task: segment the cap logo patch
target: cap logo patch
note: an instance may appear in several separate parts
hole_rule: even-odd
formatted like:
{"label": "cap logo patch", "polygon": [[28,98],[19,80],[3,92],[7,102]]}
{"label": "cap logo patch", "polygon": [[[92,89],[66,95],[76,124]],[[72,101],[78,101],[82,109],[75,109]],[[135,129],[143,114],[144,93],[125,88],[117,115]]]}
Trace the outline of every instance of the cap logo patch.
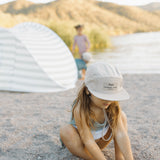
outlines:
{"label": "cap logo patch", "polygon": [[105,82],[103,86],[105,89],[111,89],[109,90],[116,89],[117,89],[117,85],[113,83],[111,83]]}

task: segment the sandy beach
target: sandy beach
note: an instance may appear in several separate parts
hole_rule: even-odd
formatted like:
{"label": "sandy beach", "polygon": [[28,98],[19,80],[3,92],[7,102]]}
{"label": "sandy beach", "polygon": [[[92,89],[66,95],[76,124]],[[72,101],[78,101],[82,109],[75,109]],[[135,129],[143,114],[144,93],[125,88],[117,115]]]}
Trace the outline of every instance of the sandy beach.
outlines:
{"label": "sandy beach", "polygon": [[[59,128],[70,120],[71,106],[72,102],[76,96],[78,88],[83,81],[78,81],[76,87],[76,88],[64,92],[54,93],[26,93],[4,92],[0,91],[0,160],[76,160],[80,159],[74,156],[66,149],[62,149],[59,139]],[[128,130],[134,157],[135,160],[160,160],[160,111],[159,107],[160,101],[160,74],[140,74],[138,75],[124,75],[124,86],[130,95],[130,100],[125,101],[120,103],[122,110],[126,113],[128,120]],[[114,147],[113,142],[102,152],[105,154],[107,160],[114,160]]]}

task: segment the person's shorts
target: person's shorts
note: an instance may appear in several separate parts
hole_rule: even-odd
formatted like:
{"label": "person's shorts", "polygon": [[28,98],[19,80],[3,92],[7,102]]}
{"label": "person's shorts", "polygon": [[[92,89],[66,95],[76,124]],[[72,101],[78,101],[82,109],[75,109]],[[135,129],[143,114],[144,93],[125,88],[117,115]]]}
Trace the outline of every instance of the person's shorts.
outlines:
{"label": "person's shorts", "polygon": [[78,78],[81,78],[81,70],[84,69],[86,70],[87,68],[87,66],[85,62],[81,59],[75,59],[76,65],[77,65],[78,73]]}
{"label": "person's shorts", "polygon": [[75,59],[75,60],[78,70],[79,71],[83,69],[85,69],[86,71],[87,67],[87,66],[85,62],[81,59]]}

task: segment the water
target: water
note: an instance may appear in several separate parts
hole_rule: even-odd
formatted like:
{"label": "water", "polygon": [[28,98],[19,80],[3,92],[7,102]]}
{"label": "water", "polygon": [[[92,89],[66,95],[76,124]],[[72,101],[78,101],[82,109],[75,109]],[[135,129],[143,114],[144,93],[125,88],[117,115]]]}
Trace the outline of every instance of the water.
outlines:
{"label": "water", "polygon": [[95,61],[99,60],[103,60],[107,62],[115,65],[120,69],[122,73],[152,73],[152,74],[156,73],[160,73],[160,32],[151,32],[147,33],[139,33],[121,36],[112,37],[111,39],[114,46],[114,49],[106,50],[105,52],[97,53],[93,53],[93,58]]}

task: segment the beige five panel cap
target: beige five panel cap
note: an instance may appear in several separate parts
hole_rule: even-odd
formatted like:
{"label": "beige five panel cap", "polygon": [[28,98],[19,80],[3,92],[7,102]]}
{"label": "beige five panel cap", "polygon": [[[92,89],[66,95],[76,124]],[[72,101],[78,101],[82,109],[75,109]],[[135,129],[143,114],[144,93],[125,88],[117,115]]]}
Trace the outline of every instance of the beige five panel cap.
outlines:
{"label": "beige five panel cap", "polygon": [[122,75],[118,69],[118,68],[110,64],[103,62],[97,62],[88,66],[86,73],[85,82],[85,84],[90,92],[95,96],[98,98],[106,100],[117,101],[125,100],[129,99],[129,95],[125,89],[123,87],[123,79]]}

